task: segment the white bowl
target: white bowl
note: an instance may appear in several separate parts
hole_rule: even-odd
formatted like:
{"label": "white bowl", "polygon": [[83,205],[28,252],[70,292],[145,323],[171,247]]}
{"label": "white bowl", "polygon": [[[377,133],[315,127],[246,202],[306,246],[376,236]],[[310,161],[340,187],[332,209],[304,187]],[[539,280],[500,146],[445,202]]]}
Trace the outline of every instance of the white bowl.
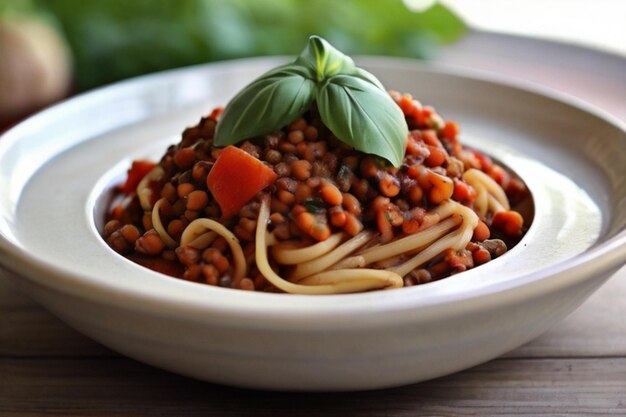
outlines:
{"label": "white bowl", "polygon": [[623,124],[583,104],[541,89],[437,67],[429,67],[407,60],[368,58],[357,60],[391,88],[409,93],[460,123],[463,141],[487,152],[515,170],[529,185],[535,200],[535,219],[523,241],[501,258],[462,274],[423,286],[351,295],[313,296],[256,293],[218,288],[173,279],[143,268],[112,252],[98,235],[102,205],[99,197],[115,182],[121,180],[132,158],[159,156],[170,143],[177,142],[181,131],[215,106],[225,104],[234,93],[260,73],[284,61],[278,57],[218,63],[162,73],[120,83],[71,99],[27,120],[0,137],[0,261],[20,288],[71,326],[118,352],[164,369],[213,382],[246,387],[286,390],[351,390],[379,388],[411,383],[451,373],[494,358],[536,337],[575,308],[626,261],[626,133]]}

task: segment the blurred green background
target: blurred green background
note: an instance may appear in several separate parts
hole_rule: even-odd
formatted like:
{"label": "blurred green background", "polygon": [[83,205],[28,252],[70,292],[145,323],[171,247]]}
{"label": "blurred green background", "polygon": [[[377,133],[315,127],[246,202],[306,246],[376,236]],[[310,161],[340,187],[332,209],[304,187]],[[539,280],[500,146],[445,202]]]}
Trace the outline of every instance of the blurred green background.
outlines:
{"label": "blurred green background", "polygon": [[[441,4],[435,3],[419,12],[399,0],[71,0],[0,0],[0,79],[0,101],[7,101],[14,94],[16,78],[24,84],[18,94],[27,96],[25,90],[38,84],[24,82],[24,69],[47,74],[46,85],[56,93],[34,101],[35,108],[69,92],[77,92],[133,76],[171,68],[240,57],[299,53],[310,34],[318,34],[348,54],[393,55],[420,58],[432,56],[440,44],[454,41],[464,34],[465,25],[457,16]],[[23,102],[13,107],[0,103],[0,114],[25,112]],[[30,62],[12,62],[29,59],[24,48],[34,48]],[[32,29],[35,25],[45,26],[44,31]],[[60,67],[57,73],[49,74],[55,65]],[[22,73],[15,76],[16,68],[22,68]],[[37,65],[44,66],[42,70],[33,70]]]}

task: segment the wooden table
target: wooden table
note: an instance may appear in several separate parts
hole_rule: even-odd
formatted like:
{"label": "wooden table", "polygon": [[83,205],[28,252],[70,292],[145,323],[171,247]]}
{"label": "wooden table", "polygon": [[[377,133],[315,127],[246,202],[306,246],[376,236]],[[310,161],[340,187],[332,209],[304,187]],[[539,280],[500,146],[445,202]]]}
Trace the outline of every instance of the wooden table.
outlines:
{"label": "wooden table", "polygon": [[622,268],[616,275],[575,312],[541,337],[496,360],[453,375],[410,386],[372,392],[317,394],[261,392],[224,387],[180,377],[120,356],[81,335],[17,292],[5,276],[0,276],[0,417],[40,415],[82,416],[161,415],[167,416],[234,415],[268,416],[321,415],[328,416],[501,415],[574,415],[578,416],[613,415],[626,416],[626,268]]}

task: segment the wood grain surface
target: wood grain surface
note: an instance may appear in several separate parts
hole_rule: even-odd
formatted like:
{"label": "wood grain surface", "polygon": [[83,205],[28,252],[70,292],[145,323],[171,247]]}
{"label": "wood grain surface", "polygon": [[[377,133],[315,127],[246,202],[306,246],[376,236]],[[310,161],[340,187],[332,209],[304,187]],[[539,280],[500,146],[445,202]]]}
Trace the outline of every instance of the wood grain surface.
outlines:
{"label": "wood grain surface", "polygon": [[6,277],[0,276],[0,416],[162,416],[301,416],[410,416],[421,415],[444,416],[467,415],[490,416],[588,416],[605,415],[626,416],[626,268],[623,268],[575,312],[538,339],[498,359],[453,375],[422,383],[393,389],[366,392],[313,394],[267,392],[230,388],[193,380],[165,372],[120,356],[76,332],[15,290]]}

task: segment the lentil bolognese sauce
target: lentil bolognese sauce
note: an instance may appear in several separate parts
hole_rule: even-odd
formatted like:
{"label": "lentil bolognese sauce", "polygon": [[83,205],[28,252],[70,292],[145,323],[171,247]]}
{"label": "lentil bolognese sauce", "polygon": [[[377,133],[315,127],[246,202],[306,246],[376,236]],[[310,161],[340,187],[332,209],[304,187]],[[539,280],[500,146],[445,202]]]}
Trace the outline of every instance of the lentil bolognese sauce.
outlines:
{"label": "lentil bolognese sauce", "polygon": [[325,294],[366,291],[424,284],[481,265],[502,254],[520,239],[526,228],[522,215],[511,207],[530,196],[522,180],[487,156],[459,143],[459,129],[455,121],[445,121],[432,107],[424,106],[407,94],[385,91],[377,80],[319,37],[312,37],[298,60],[263,75],[236,96],[223,111],[220,107],[183,132],[180,143],[170,146],[159,162],[135,161],[113,202],[102,234],[111,248],[134,262],[175,277],[216,286],[249,290],[311,294]]}

